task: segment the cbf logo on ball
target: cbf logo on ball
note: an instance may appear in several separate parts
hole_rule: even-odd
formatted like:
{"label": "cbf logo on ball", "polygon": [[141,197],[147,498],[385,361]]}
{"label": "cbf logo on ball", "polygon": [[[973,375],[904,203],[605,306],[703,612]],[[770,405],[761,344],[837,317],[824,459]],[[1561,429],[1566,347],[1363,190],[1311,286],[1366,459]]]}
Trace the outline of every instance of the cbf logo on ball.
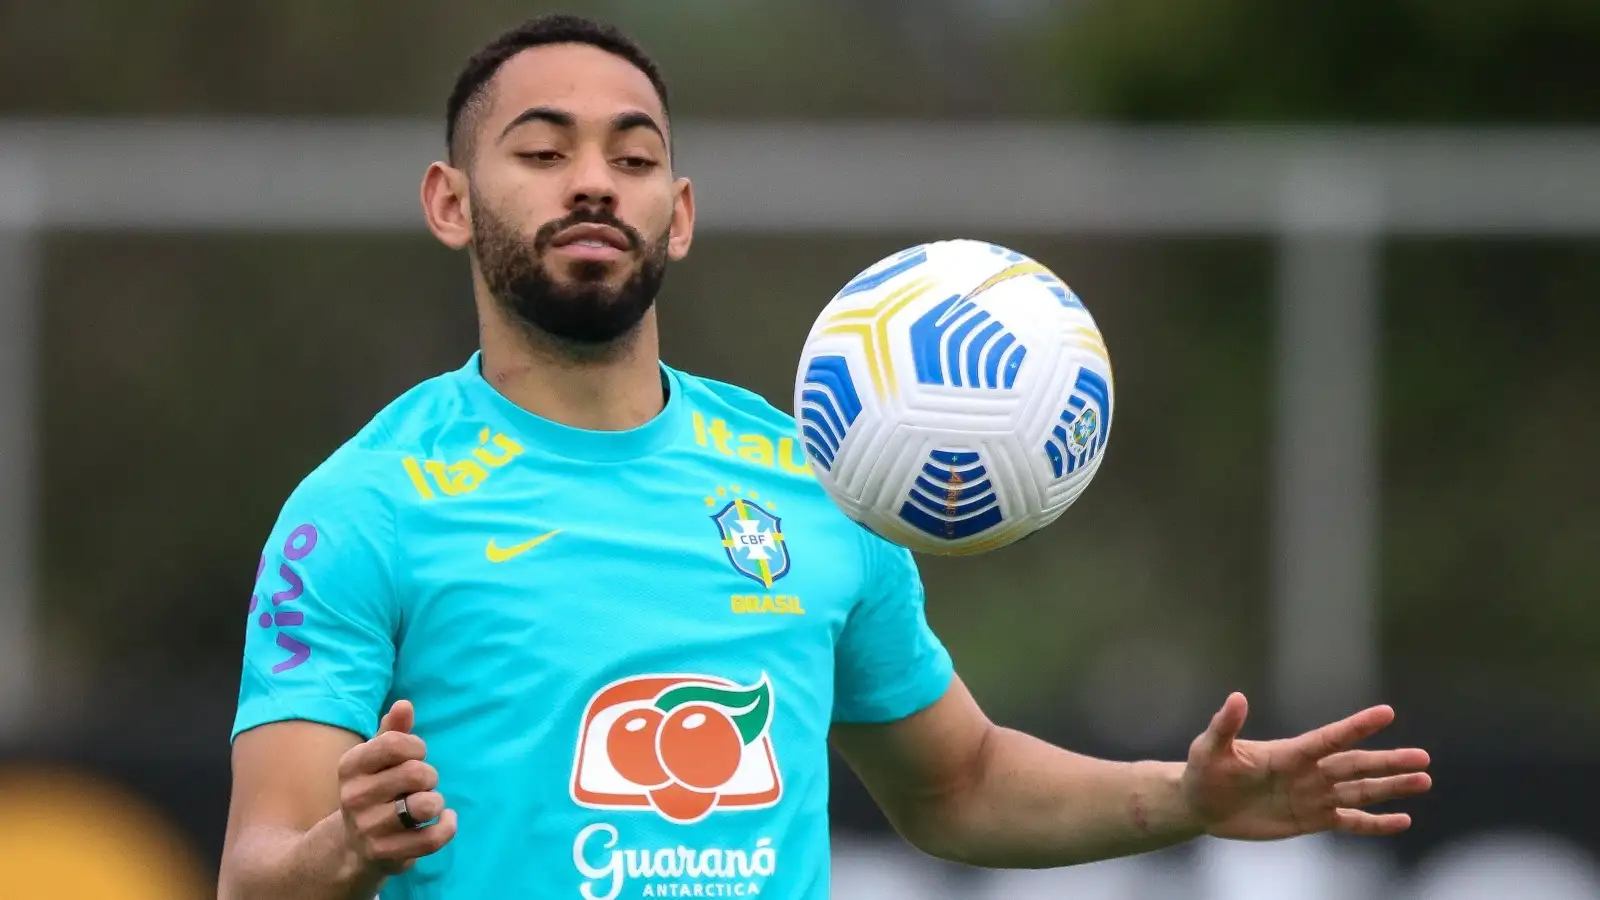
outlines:
{"label": "cbf logo on ball", "polygon": [[588,808],[615,810],[653,811],[669,821],[684,824],[698,822],[715,811],[768,808],[778,802],[783,791],[770,734],[774,700],[772,687],[765,675],[754,685],[742,686],[722,678],[700,675],[643,675],[618,681],[597,692],[587,706],[579,738],[571,791],[575,802]]}

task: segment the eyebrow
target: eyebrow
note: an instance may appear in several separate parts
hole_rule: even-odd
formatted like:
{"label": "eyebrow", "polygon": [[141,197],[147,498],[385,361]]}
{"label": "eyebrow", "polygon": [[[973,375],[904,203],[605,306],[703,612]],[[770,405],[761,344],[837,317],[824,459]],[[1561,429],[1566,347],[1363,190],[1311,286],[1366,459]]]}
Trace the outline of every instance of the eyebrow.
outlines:
{"label": "eyebrow", "polygon": [[[576,117],[570,112],[550,107],[539,106],[525,110],[511,121],[503,130],[500,136],[501,141],[516,129],[533,122],[544,122],[559,128],[571,130],[577,126]],[[641,111],[629,111],[614,116],[611,121],[611,129],[617,133],[642,128],[654,132],[665,144],[666,138],[663,130],[651,116]]]}

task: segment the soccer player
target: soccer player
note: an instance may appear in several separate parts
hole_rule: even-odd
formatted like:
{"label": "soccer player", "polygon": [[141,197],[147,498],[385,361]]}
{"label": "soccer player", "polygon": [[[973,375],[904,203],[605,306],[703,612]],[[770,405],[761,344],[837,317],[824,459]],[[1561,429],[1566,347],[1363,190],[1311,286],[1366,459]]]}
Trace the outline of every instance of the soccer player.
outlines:
{"label": "soccer player", "polygon": [[467,251],[482,341],[465,364],[405,392],[297,485],[266,543],[251,604],[233,746],[234,783],[219,890],[223,899],[744,897],[822,900],[829,892],[828,749],[831,738],[901,834],[928,854],[987,867],[1052,867],[1153,850],[1205,834],[1256,841],[1327,831],[1389,836],[1410,826],[1409,816],[1362,809],[1429,789],[1424,751],[1352,749],[1393,720],[1384,706],[1285,741],[1242,741],[1246,699],[1230,695],[1182,762],[1119,763],[1084,757],[990,722],[974,702],[926,621],[914,559],[845,518],[817,486],[794,439],[791,419],[749,392],[669,368],[659,360],[655,299],[669,263],[689,253],[696,213],[692,184],[674,173],[667,91],[652,60],[618,31],[577,17],[543,17],[506,32],[469,60],[448,101],[447,160],[428,167],[420,191],[427,226],[446,246]]}

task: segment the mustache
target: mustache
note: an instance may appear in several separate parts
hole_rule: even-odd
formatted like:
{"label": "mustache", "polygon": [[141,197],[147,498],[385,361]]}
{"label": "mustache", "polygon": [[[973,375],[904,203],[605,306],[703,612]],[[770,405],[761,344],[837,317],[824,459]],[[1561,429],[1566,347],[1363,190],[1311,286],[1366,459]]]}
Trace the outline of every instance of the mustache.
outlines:
{"label": "mustache", "polygon": [[644,243],[642,236],[637,230],[623,222],[608,210],[584,208],[576,210],[561,219],[549,222],[540,227],[535,236],[534,244],[535,250],[541,254],[548,249],[555,236],[566,229],[582,224],[594,224],[611,227],[623,235],[628,243],[630,252],[637,252]]}

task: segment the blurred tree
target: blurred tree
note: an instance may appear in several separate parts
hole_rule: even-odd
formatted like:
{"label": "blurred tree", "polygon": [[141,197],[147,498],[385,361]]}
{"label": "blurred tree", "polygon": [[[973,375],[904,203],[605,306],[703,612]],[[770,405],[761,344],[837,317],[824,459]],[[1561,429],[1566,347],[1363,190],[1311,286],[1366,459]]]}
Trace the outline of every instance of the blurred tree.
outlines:
{"label": "blurred tree", "polygon": [[1467,722],[1493,714],[1550,722],[1600,737],[1600,663],[1593,650],[1600,642],[1600,570],[1594,563],[1600,537],[1600,425],[1592,411],[1600,386],[1593,336],[1600,334],[1600,308],[1590,301],[1600,283],[1600,257],[1592,240],[1406,240],[1391,248],[1387,269],[1383,396],[1385,656],[1391,685]]}
{"label": "blurred tree", "polygon": [[[993,98],[967,89],[985,82],[947,51],[968,45],[965,37],[930,55],[904,18],[843,0],[809,3],[684,0],[672,3],[593,0],[586,4],[484,0],[467,5],[431,0],[285,0],[273,3],[159,0],[130,4],[116,0],[79,0],[70,3],[0,5],[0,114],[432,114],[442,110],[451,80],[469,53],[497,32],[535,13],[571,9],[616,22],[638,38],[667,71],[681,112],[704,116],[932,115],[960,111],[952,92],[966,97],[967,109],[981,109]],[[948,17],[922,14],[914,22],[950,33]]]}
{"label": "blurred tree", "polygon": [[[1600,4],[1589,0],[1355,0],[1289,4],[1266,0],[937,0],[821,0],[811,3],[699,0],[664,3],[595,0],[583,8],[631,29],[664,62],[688,114],[743,116],[1079,116],[1144,121],[1590,121],[1600,116]],[[35,114],[90,113],[416,113],[441,108],[450,78],[471,48],[514,21],[564,4],[483,0],[468,6],[431,0],[376,0],[210,3],[203,0],[77,0],[67,3],[0,4],[0,111]]]}
{"label": "blurred tree", "polygon": [[1290,3],[1270,0],[1102,0],[1063,7],[1052,28],[1032,29],[1021,38],[1041,101],[1052,110],[1099,118],[1142,121],[1590,122],[1600,118],[1600,4],[1590,0],[1350,0]]}

